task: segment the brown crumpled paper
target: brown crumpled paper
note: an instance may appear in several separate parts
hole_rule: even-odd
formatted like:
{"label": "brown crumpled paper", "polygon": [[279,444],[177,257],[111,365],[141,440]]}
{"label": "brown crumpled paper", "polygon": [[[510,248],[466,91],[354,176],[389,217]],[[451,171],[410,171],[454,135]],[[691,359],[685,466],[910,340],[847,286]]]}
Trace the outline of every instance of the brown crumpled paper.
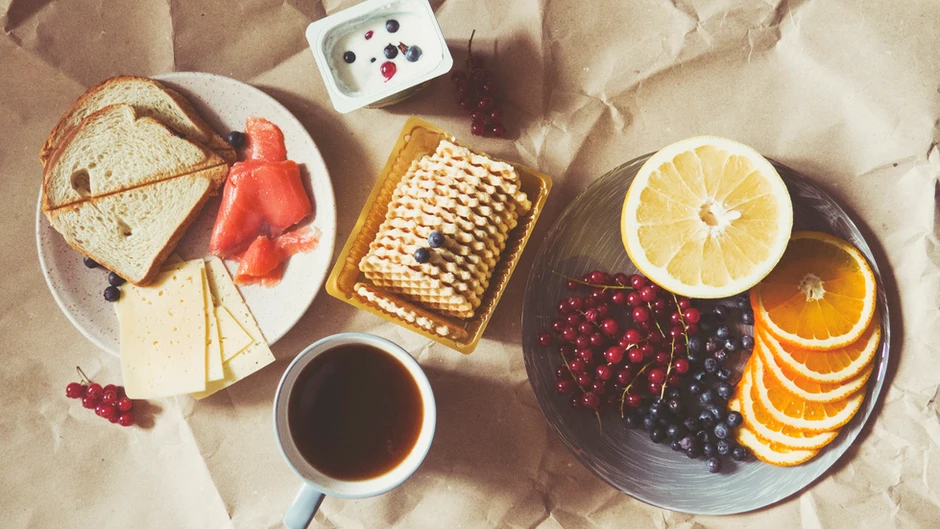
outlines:
{"label": "brown crumpled paper", "polygon": [[[940,7],[931,2],[689,0],[624,2],[431,0],[459,64],[471,29],[477,29],[476,46],[501,84],[511,140],[474,139],[446,78],[401,105],[340,115],[333,110],[302,33],[308,22],[356,2],[250,1],[231,3],[177,0],[138,2],[0,0],[0,139],[2,283],[0,294],[0,469],[0,518],[4,527],[277,527],[299,483],[281,459],[274,442],[270,407],[278,379],[293,356],[313,340],[340,331],[367,331],[389,338],[410,350],[426,369],[438,399],[438,433],[424,466],[403,486],[377,499],[325,501],[314,523],[323,527],[365,527],[934,527],[940,518],[940,414],[938,407],[940,300],[940,186],[940,53]],[[175,70],[203,70],[256,84],[286,105],[310,130],[331,172],[339,208],[339,242],[345,239],[404,120],[414,113],[498,156],[518,160],[555,177],[555,189],[531,244],[477,352],[466,357],[321,294],[294,330],[273,347],[279,361],[251,378],[203,402],[182,398],[154,401],[138,427],[125,429],[108,424],[63,395],[77,364],[98,381],[119,381],[119,363],[84,339],[57,308],[43,281],[35,251],[34,226],[40,171],[36,153],[59,116],[85,88],[114,73],[153,74]],[[692,516],[653,508],[611,489],[578,464],[557,439],[539,412],[523,371],[518,322],[527,268],[544,233],[570,200],[607,169],[676,140],[701,133],[733,137],[799,170],[838,199],[858,221],[880,261],[897,327],[883,402],[857,442],[830,472],[800,494],[759,512],[721,518]]]}

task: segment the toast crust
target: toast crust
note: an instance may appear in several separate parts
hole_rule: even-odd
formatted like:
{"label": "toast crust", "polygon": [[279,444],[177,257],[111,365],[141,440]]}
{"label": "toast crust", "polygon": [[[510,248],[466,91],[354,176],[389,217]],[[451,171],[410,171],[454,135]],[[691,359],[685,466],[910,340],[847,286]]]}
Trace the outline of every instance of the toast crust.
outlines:
{"label": "toast crust", "polygon": [[[73,115],[77,113],[92,97],[116,84],[124,82],[141,82],[150,84],[167,94],[177,105],[181,113],[194,123],[203,134],[201,138],[186,138],[195,143],[200,144],[215,152],[228,163],[233,163],[236,158],[235,150],[205,122],[187,99],[177,92],[172,90],[155,80],[144,77],[120,75],[106,79],[88,90],[74,102],[68,110],[60,119],[44,143],[40,151],[39,158],[42,165],[46,166],[59,146],[63,144],[73,130],[78,128],[80,124],[71,123]],[[183,134],[183,131],[176,131],[177,134]]]}
{"label": "toast crust", "polygon": [[[49,197],[49,193],[52,185],[52,174],[64,152],[75,136],[81,133],[84,129],[113,111],[118,107],[127,107],[136,120],[143,120],[153,123],[165,130],[167,134],[175,135],[174,131],[159,121],[149,117],[139,117],[131,105],[121,104],[107,106],[86,117],[79,127],[73,128],[53,152],[43,171],[42,192],[42,208],[44,212],[49,212],[59,208],[78,204],[98,197],[90,197],[71,201],[65,204],[53,205]],[[224,174],[214,180],[213,193],[223,184],[227,173],[227,162],[222,158],[198,142],[189,142],[201,150],[205,157],[202,163],[179,172],[163,175],[158,175],[155,180],[137,185],[118,189],[98,196],[104,196],[204,170],[224,165],[226,169]]]}

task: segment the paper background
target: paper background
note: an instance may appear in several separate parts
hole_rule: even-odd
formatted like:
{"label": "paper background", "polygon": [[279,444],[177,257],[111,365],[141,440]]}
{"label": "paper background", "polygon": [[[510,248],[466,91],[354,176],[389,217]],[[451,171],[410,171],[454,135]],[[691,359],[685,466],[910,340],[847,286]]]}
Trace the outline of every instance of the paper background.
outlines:
{"label": "paper background", "polygon": [[[940,161],[940,4],[920,1],[667,1],[431,0],[458,63],[471,28],[501,87],[511,140],[475,139],[445,77],[407,102],[382,110],[362,110],[344,116],[333,111],[303,34],[307,23],[355,2],[219,1],[0,0],[0,213],[0,267],[0,518],[4,527],[276,527],[298,484],[274,445],[270,407],[278,378],[297,351],[322,336],[342,331],[367,331],[392,339],[410,351],[426,369],[438,399],[438,433],[426,462],[405,485],[382,497],[355,501],[326,499],[315,522],[322,527],[936,527],[940,521],[940,341],[940,216],[938,212]],[[257,85],[287,106],[310,130],[330,169],[339,206],[338,241],[344,241],[406,117],[417,114],[490,153],[531,165],[555,178],[555,187],[531,244],[476,353],[465,357],[321,294],[297,327],[273,348],[278,362],[227,391],[197,404],[187,398],[155,401],[138,429],[111,426],[63,394],[78,364],[95,380],[117,382],[119,362],[87,342],[59,311],[44,283],[35,250],[34,225],[40,174],[37,151],[62,112],[89,86],[115,73],[154,74],[174,70],[209,71]],[[887,389],[873,419],[835,468],[801,494],[759,512],[721,518],[664,512],[620,494],[583,469],[555,437],[538,410],[523,369],[518,324],[526,270],[543,235],[569,201],[607,169],[683,137],[705,133],[733,137],[795,168],[835,197],[856,219],[880,260],[896,327]]]}

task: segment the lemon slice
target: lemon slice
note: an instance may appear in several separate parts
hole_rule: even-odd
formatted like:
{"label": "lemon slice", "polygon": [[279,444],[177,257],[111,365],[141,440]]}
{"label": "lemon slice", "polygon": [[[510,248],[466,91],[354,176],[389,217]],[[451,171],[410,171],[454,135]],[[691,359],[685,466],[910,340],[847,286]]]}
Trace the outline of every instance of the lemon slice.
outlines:
{"label": "lemon slice", "polygon": [[684,296],[699,298],[722,298],[745,291],[767,276],[784,254],[792,227],[793,215],[791,200],[785,184],[773,166],[755,150],[734,141],[715,137],[695,137],[669,145],[652,156],[640,169],[627,193],[622,211],[621,232],[623,243],[630,258],[640,271],[663,288]]}

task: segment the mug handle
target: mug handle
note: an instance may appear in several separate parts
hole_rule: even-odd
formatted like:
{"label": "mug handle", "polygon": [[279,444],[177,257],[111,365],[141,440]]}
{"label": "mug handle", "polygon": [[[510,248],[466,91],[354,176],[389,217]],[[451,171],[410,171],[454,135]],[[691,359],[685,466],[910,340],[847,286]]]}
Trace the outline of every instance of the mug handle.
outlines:
{"label": "mug handle", "polygon": [[289,529],[306,529],[312,520],[324,498],[323,494],[309,485],[303,484],[298,492],[292,504],[286,513],[283,519],[283,524]]}

